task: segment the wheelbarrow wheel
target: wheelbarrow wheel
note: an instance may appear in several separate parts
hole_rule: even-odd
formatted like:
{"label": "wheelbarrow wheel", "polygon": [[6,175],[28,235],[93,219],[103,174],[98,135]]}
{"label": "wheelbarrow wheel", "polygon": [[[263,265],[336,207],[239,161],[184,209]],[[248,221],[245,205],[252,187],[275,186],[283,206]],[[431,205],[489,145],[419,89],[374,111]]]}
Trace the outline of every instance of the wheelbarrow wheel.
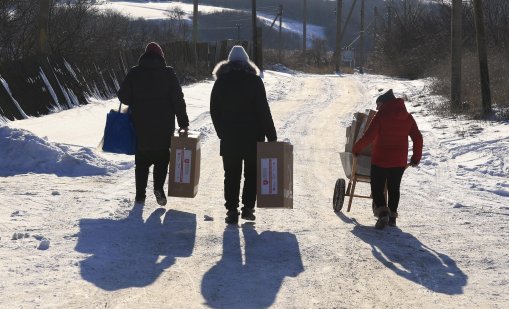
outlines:
{"label": "wheelbarrow wheel", "polygon": [[345,193],[346,183],[344,179],[340,178],[336,181],[333,198],[333,208],[334,212],[340,212],[342,208],[344,203]]}

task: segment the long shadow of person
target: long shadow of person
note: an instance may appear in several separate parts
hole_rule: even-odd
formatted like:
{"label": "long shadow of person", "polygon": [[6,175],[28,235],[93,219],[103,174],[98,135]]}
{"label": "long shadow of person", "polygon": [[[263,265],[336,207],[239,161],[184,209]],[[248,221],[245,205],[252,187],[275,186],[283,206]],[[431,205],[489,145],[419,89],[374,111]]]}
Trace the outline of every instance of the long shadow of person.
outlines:
{"label": "long shadow of person", "polygon": [[354,219],[350,219],[342,214],[337,215],[344,221],[355,225],[351,232],[356,236],[371,246],[373,256],[383,264],[400,276],[421,285],[426,288],[435,292],[450,295],[463,294],[463,288],[467,285],[468,276],[462,272],[453,259],[446,255],[438,252],[425,245],[412,235],[397,228],[390,228],[380,231],[375,228],[361,225]]}
{"label": "long shadow of person", "polygon": [[[196,229],[196,215],[174,210],[167,211],[163,208],[156,209],[144,223],[142,218],[143,204],[135,204],[128,217],[122,220],[102,219],[80,219],[80,230],[78,242],[75,249],[79,252],[93,254],[79,263],[82,278],[105,290],[112,291],[132,287],[141,287],[149,285],[155,281],[164,270],[174,264],[176,257],[187,257],[191,255],[194,248]],[[160,218],[166,213],[163,222]]]}
{"label": "long shadow of person", "polygon": [[202,294],[206,300],[208,306],[215,308],[266,308],[272,305],[275,299],[283,281],[286,276],[295,277],[304,271],[297,239],[293,233],[266,231],[258,234],[253,225],[245,223],[242,227],[245,243],[245,259],[243,264],[239,232],[238,227],[227,227],[223,234],[223,258],[207,272],[202,281],[201,288]]}

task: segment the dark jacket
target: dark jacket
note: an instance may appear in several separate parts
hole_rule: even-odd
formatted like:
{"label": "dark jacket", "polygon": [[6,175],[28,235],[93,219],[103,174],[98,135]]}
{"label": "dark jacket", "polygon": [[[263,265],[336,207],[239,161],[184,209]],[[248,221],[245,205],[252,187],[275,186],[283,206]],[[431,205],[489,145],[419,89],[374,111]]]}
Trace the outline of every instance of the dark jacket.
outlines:
{"label": "dark jacket", "polygon": [[179,127],[186,127],[190,125],[186,111],[186,105],[180,84],[172,67],[166,65],[165,60],[161,56],[150,53],[145,53],[140,58],[137,66],[131,68],[121,85],[117,94],[120,101],[124,104],[130,107],[137,136],[137,144],[138,150],[147,150],[168,149],[170,146],[170,140],[175,128],[175,117],[176,115]]}
{"label": "dark jacket", "polygon": [[228,62],[224,61],[217,65],[213,73],[217,79],[213,87],[210,102],[210,108],[213,124],[217,134],[221,141],[220,150],[220,155],[251,155],[256,154],[256,142],[264,141],[266,136],[269,142],[277,140],[277,136],[269,106],[267,101],[265,89],[262,79],[258,76],[259,70],[252,62]]}
{"label": "dark jacket", "polygon": [[413,153],[410,162],[417,164],[421,161],[423,142],[422,136],[413,117],[407,112],[403,99],[395,99],[383,103],[363,136],[353,147],[353,153],[358,154],[367,146],[373,143],[371,163],[381,168],[406,167],[408,160],[408,136],[411,137],[413,144]]}

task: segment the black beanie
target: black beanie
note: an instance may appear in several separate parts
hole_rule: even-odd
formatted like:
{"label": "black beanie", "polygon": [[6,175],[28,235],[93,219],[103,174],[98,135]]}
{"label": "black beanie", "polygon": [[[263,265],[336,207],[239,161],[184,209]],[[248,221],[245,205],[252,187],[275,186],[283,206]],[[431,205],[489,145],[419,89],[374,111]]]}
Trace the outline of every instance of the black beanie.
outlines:
{"label": "black beanie", "polygon": [[382,103],[388,101],[390,101],[396,99],[396,98],[393,93],[393,90],[391,89],[390,88],[387,92],[381,95],[377,98],[376,103]]}

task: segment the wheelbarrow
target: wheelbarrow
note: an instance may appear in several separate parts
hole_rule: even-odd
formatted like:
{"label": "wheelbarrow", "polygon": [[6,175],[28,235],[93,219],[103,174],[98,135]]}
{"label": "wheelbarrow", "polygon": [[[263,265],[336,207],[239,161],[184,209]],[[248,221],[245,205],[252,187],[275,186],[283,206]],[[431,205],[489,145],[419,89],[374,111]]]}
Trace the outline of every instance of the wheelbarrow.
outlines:
{"label": "wheelbarrow", "polygon": [[[352,203],[354,197],[361,198],[372,198],[371,192],[369,196],[355,194],[355,190],[358,182],[369,183],[371,182],[370,173],[371,157],[362,155],[356,156],[349,152],[342,152],[340,155],[344,171],[347,178],[349,179],[348,186],[346,186],[346,181],[342,178],[337,179],[334,190],[333,201],[333,210],[338,213],[342,210],[345,199],[345,195],[349,197],[347,211],[348,212],[350,211]],[[384,193],[387,202],[387,187]],[[375,205],[372,202],[372,207]]]}

